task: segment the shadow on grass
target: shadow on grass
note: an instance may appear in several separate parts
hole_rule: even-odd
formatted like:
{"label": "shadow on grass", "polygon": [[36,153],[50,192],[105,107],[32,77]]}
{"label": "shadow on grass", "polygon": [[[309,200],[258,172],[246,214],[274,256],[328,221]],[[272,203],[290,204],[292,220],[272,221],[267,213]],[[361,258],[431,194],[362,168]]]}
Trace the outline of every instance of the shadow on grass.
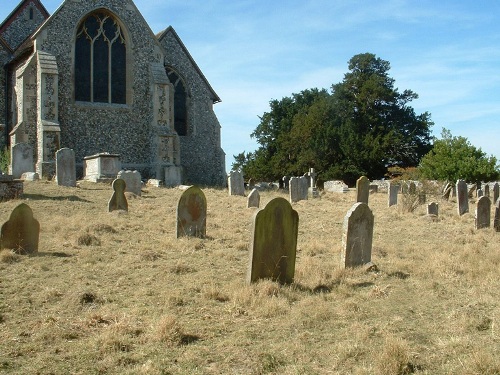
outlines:
{"label": "shadow on grass", "polygon": [[58,196],[54,197],[38,194],[28,194],[24,193],[23,196],[24,199],[35,200],[42,200],[63,201],[74,201],[87,203],[91,203],[91,201],[84,199],[74,195],[66,196]]}

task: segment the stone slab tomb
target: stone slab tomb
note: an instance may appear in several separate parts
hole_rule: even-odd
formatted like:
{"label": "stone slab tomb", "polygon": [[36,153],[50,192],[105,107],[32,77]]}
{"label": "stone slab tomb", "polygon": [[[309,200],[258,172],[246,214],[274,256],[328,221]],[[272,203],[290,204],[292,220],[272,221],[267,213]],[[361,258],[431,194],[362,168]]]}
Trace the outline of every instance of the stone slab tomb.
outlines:
{"label": "stone slab tomb", "polygon": [[56,182],[58,186],[76,187],[76,173],[75,154],[74,150],[67,148],[62,148],[56,152]]}
{"label": "stone slab tomb", "polygon": [[116,154],[104,153],[99,153],[94,155],[88,156],[84,158],[84,179],[94,182],[109,182],[114,180],[121,169],[120,155]]}
{"label": "stone slab tomb", "polygon": [[270,201],[265,208],[256,212],[253,219],[252,236],[250,246],[250,253],[249,266],[247,278],[248,283],[256,282],[260,279],[270,279],[284,284],[293,282],[294,277],[298,230],[299,217],[297,211],[293,210],[291,204],[284,198],[278,197]]}
{"label": "stone slab tomb", "polygon": [[22,203],[13,210],[8,221],[3,224],[1,228],[0,243],[0,248],[5,249],[12,249],[19,253],[26,254],[31,254],[38,251],[40,224],[34,217],[31,209],[27,204]]}
{"label": "stone slab tomb", "polygon": [[490,212],[491,210],[491,202],[489,198],[485,196],[482,196],[478,199],[475,214],[475,229],[489,228],[491,224]]}
{"label": "stone slab tomb", "polygon": [[232,196],[234,195],[239,196],[245,196],[244,182],[243,175],[241,172],[237,171],[231,171],[228,175],[228,183],[229,195]]}
{"label": "stone slab tomb", "polygon": [[259,208],[260,206],[260,194],[258,190],[257,189],[253,189],[248,196],[248,202],[247,207],[250,208]]}
{"label": "stone slab tomb", "polygon": [[372,242],[373,238],[374,216],[367,204],[359,202],[354,204],[352,208],[348,212],[344,219],[343,228],[341,260],[341,267],[347,268],[361,266],[371,263]]}
{"label": "stone slab tomb", "polygon": [[388,206],[390,207],[398,204],[398,194],[400,189],[400,185],[396,184],[388,183]]}
{"label": "stone slab tomb", "polygon": [[125,191],[132,193],[138,196],[141,196],[142,183],[141,174],[137,171],[126,171],[122,170],[118,173],[117,178],[125,181],[126,187]]}
{"label": "stone slab tomb", "polygon": [[457,200],[457,208],[459,216],[461,216],[464,214],[469,212],[469,206],[468,197],[469,195],[467,183],[463,180],[458,180],[456,184]]}
{"label": "stone slab tomb", "polygon": [[343,182],[343,181],[338,180],[335,180],[331,181],[326,181],[324,184],[324,189],[326,192],[343,193],[347,193],[349,190],[348,185]]}
{"label": "stone slab tomb", "polygon": [[294,177],[290,178],[289,183],[289,190],[290,202],[293,203],[303,200],[308,200],[308,179],[303,176],[301,177]]}
{"label": "stone slab tomb", "polygon": [[121,179],[115,179],[112,184],[113,192],[112,196],[108,203],[108,211],[110,212],[118,210],[124,211],[128,211],[128,203],[124,193],[126,189],[126,182]]}
{"label": "stone slab tomb", "polygon": [[20,179],[23,173],[28,172],[35,172],[33,153],[33,149],[32,146],[26,143],[19,143],[11,146],[11,156],[10,173],[14,179]]}
{"label": "stone slab tomb", "polygon": [[206,234],[207,202],[205,195],[201,189],[195,186],[191,186],[184,191],[179,200],[177,208],[177,227],[176,232],[177,238],[184,237],[182,236],[205,238]]}
{"label": "stone slab tomb", "polygon": [[356,201],[368,204],[369,197],[370,191],[370,183],[369,179],[365,176],[362,176],[357,180],[356,185],[356,193],[357,197]]}

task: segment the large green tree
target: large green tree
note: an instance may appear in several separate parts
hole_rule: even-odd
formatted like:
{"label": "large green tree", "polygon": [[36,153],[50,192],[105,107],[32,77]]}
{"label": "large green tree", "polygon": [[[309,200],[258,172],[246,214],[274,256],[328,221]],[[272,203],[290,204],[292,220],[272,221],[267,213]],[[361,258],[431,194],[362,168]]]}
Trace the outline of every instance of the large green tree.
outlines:
{"label": "large green tree", "polygon": [[254,153],[238,154],[232,168],[242,168],[246,176],[261,179],[275,179],[285,175],[301,175],[311,167],[317,168],[322,179],[338,178],[352,184],[360,175],[376,178],[384,177],[388,165],[398,165],[402,167],[416,166],[422,156],[430,150],[430,115],[426,113],[417,116],[409,103],[418,96],[409,89],[400,94],[388,74],[390,63],[368,53],[354,56],[349,62],[349,72],[345,74],[343,81],[332,86],[332,91],[312,89],[270,102],[270,110],[260,118],[260,123],[250,136],[255,137],[260,146]]}
{"label": "large green tree", "polygon": [[488,156],[481,150],[472,145],[465,137],[457,136],[453,136],[449,130],[443,129],[441,135],[441,139],[435,139],[432,150],[422,158],[419,169],[423,177],[438,180],[455,182],[459,179],[463,179],[469,182],[488,181],[492,181],[498,179],[500,174],[496,158],[492,156]]}

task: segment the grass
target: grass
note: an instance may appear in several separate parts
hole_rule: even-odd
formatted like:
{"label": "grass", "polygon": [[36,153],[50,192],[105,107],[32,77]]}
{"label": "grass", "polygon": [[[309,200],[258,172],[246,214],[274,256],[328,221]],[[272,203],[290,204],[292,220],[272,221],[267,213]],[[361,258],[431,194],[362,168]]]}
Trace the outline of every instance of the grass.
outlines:
{"label": "grass", "polygon": [[[475,230],[473,214],[457,215],[455,202],[439,201],[439,221],[429,220],[423,204],[408,213],[397,207],[387,207],[387,194],[371,194],[369,204],[375,216],[372,259],[377,267],[374,271],[339,268],[343,218],[354,202],[354,191],[346,194],[324,193],[320,199],[298,202],[292,206],[299,212],[299,232],[295,282],[285,286],[266,280],[250,285],[245,284],[252,217],[256,209],[247,209],[245,197],[230,197],[225,190],[203,188],[208,203],[207,238],[175,238],[175,209],[182,190],[147,187],[140,198],[129,200],[129,214],[107,213],[107,203],[112,193],[110,185],[83,183],[77,188],[63,188],[47,181],[25,182],[26,199],[1,203],[0,222],[5,222],[18,204],[27,202],[41,226],[39,253],[33,256],[18,255],[7,250],[0,251],[0,373],[13,374],[412,374],[500,374],[500,234],[491,229]],[[285,194],[265,191],[261,196],[261,207],[274,198]],[[427,203],[440,198],[427,195]],[[471,201],[470,212],[474,212],[475,202]]]}

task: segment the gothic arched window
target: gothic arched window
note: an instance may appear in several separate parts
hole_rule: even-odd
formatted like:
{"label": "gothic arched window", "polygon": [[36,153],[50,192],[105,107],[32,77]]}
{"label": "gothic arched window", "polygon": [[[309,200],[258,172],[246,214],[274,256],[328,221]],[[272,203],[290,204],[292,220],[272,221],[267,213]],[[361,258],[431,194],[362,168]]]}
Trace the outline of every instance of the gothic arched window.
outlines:
{"label": "gothic arched window", "polygon": [[187,109],[187,93],[186,88],[183,81],[177,73],[171,68],[167,67],[167,74],[170,81],[174,86],[174,126],[175,130],[179,136],[184,136],[188,134]]}
{"label": "gothic arched window", "polygon": [[87,16],[77,29],[75,49],[75,100],[79,101],[122,104],[126,104],[126,44],[122,29],[116,19],[109,13],[101,10]]}

